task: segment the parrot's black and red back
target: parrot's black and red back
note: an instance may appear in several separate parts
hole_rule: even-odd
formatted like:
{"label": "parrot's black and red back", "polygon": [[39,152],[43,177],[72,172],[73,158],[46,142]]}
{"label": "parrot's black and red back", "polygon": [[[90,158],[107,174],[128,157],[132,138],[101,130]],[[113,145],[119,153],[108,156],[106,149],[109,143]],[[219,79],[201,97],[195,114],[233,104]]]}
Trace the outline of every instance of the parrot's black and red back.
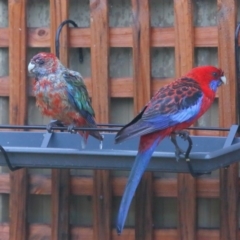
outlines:
{"label": "parrot's black and red back", "polygon": [[221,70],[211,66],[206,67],[199,67],[192,70],[185,76],[176,80],[160,89],[138,115],[118,132],[115,138],[115,142],[118,143],[136,136],[141,136],[168,128],[174,128],[181,124],[185,123],[184,126],[188,127],[208,109],[213,101],[218,86],[222,85],[222,79],[223,73]]}

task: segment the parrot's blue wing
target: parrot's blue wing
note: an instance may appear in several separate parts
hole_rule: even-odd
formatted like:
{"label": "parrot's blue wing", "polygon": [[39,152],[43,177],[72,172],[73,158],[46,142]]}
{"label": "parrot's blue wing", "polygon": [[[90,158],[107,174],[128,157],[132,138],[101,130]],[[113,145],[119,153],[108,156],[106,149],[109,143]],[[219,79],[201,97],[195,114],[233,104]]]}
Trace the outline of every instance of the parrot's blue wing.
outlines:
{"label": "parrot's blue wing", "polygon": [[116,143],[117,143],[135,136],[143,135],[167,128],[175,125],[179,123],[191,121],[192,119],[196,117],[200,110],[202,101],[203,95],[200,85],[192,79],[188,78],[182,78],[165,87],[161,88],[157,93],[139,114],[131,122],[119,131],[115,138]]}

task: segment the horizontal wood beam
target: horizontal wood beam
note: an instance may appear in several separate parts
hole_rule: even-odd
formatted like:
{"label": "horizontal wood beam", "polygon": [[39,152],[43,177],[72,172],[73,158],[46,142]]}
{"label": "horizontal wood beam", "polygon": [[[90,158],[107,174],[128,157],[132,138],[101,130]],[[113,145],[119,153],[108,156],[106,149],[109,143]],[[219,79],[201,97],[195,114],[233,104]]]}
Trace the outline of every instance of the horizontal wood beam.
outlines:
{"label": "horizontal wood beam", "polygon": [[[163,178],[159,179],[155,178],[157,179],[153,179],[153,192],[154,196],[161,197],[177,197],[177,178]],[[219,198],[219,179],[215,178],[199,178],[196,183],[197,197],[204,198]],[[51,177],[47,176],[32,174],[29,178],[29,192],[32,194],[46,195],[50,195],[51,191]],[[81,177],[73,176],[70,180],[70,192],[75,195],[90,196],[93,194],[93,179],[89,177]],[[122,196],[127,179],[128,178],[122,177],[113,177],[111,181],[113,194],[115,196]],[[0,194],[3,193],[8,194],[10,191],[10,179],[9,174],[0,174]],[[240,178],[238,182],[240,188]]]}
{"label": "horizontal wood beam", "polygon": [[[29,224],[29,235],[28,240],[38,239],[51,239],[51,229],[50,225],[44,224]],[[169,240],[178,240],[178,234],[177,229],[153,229],[153,238],[156,240],[162,240],[160,239]],[[85,227],[71,227],[71,239],[93,239],[93,229]],[[196,231],[197,233],[197,240],[220,240],[220,235],[219,230],[211,229],[200,229]],[[112,229],[111,234],[111,240],[134,240],[135,238],[134,229],[130,228],[126,228],[120,236],[118,236],[115,229]],[[9,240],[9,225],[6,223],[0,223],[0,232],[1,240]],[[240,231],[238,231],[238,237],[240,237]]]}
{"label": "horizontal wood beam", "polygon": [[[194,47],[218,47],[218,34],[217,27],[195,27],[194,30]],[[151,28],[150,37],[150,45],[153,47],[175,47],[175,37],[174,28]],[[110,28],[109,33],[109,43],[110,47],[132,47],[132,28]],[[28,47],[50,47],[50,28],[28,28],[28,34],[27,41]],[[90,30],[89,28],[71,28],[69,31],[69,47],[81,47],[90,48],[91,43]],[[0,28],[0,47],[9,47],[9,32],[8,28]],[[239,41],[240,43],[240,36]]]}
{"label": "horizontal wood beam", "polygon": [[[123,78],[111,78],[110,81],[110,96],[113,98],[133,98],[133,79],[130,77],[127,77]],[[160,88],[174,80],[174,78],[169,78],[159,79],[155,78],[151,80],[151,95],[153,96]],[[7,76],[3,76],[5,77],[0,77],[0,86],[1,84],[0,93],[0,97],[5,97],[9,96],[9,77]],[[92,96],[92,89],[91,78],[84,78],[84,81],[87,87],[90,96]],[[28,96],[34,96],[32,90],[33,78],[32,80],[31,78],[30,83],[28,86]],[[218,93],[217,96],[215,97],[218,97]]]}

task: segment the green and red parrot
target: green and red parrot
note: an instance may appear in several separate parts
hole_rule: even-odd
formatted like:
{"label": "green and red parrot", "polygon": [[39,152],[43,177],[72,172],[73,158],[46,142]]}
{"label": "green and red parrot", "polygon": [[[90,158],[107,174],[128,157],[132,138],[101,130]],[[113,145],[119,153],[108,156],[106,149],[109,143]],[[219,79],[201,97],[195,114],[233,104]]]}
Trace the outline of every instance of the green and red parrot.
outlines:
{"label": "green and red parrot", "polygon": [[[55,55],[51,53],[41,52],[34,56],[29,63],[28,68],[29,73],[35,77],[35,82],[33,90],[34,94],[36,97],[36,103],[43,115],[50,117],[64,124],[69,126],[69,132],[75,127],[79,127],[96,128],[95,115],[94,111],[92,107],[86,86],[80,73],[70,70],[63,65]],[[83,146],[84,148],[89,134],[95,138],[101,141],[104,139],[98,131],[79,131],[83,138]]]}
{"label": "green and red parrot", "polygon": [[118,214],[117,223],[117,231],[119,234],[122,232],[130,205],[135,192],[141,178],[148,164],[155,149],[158,145],[165,137],[170,136],[176,148],[176,154],[177,160],[183,152],[178,146],[175,138],[177,134],[184,134],[183,129],[187,128],[199,119],[210,107],[213,102],[218,87],[226,83],[226,77],[221,69],[211,66],[204,66],[194,68],[184,76],[174,81],[160,89],[146,105],[140,113],[128,124],[121,129],[117,134],[114,142],[119,143],[137,136],[140,136],[140,141],[137,155],[130,174],[121,202]]}

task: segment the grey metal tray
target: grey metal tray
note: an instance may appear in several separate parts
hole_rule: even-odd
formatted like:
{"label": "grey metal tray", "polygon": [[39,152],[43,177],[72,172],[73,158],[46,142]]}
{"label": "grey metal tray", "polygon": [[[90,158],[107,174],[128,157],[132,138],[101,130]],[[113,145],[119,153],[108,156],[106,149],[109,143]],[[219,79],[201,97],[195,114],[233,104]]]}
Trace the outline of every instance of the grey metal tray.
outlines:
{"label": "grey metal tray", "polygon": [[[104,134],[103,148],[99,149],[99,141],[89,137],[86,149],[81,149],[81,138],[79,134],[74,134],[58,132],[50,133],[44,132],[0,132],[0,144],[5,150],[13,166],[33,168],[69,168],[98,169],[131,170],[137,151],[139,138],[130,140],[120,144],[114,144],[114,138],[115,134],[107,133]],[[208,173],[219,168],[227,166],[234,162],[240,161],[240,138],[235,137],[238,126],[233,126],[229,133],[228,137],[217,137],[195,136],[191,137],[193,142],[193,147],[190,156],[191,161],[194,172],[203,173]],[[154,171],[182,173],[189,173],[189,168],[184,158],[180,159],[177,163],[175,159],[174,146],[168,138],[160,143],[153,155],[147,170]],[[0,165],[5,167],[6,163],[4,156],[0,152]],[[178,139],[179,144],[183,149],[187,149],[187,143],[180,139]]]}

